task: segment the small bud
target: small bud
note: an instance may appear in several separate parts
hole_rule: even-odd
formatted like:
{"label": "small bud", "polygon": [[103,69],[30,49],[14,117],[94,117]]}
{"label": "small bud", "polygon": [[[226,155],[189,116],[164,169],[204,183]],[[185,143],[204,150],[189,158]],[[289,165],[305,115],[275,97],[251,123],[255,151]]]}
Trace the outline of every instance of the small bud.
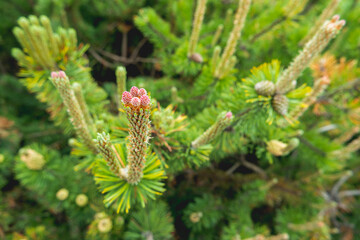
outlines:
{"label": "small bud", "polygon": [[300,142],[298,138],[294,138],[290,139],[290,141],[288,142],[288,146],[292,148],[293,149],[294,149],[299,146]]}
{"label": "small bud", "polygon": [[76,204],[80,207],[85,207],[83,206],[87,205],[88,201],[88,197],[84,194],[81,194],[77,195],[77,196],[75,200]]}
{"label": "small bud", "polygon": [[233,115],[232,112],[227,112],[225,117],[229,119],[231,119]]}
{"label": "small bud", "polygon": [[197,63],[201,63],[203,62],[203,58],[199,53],[195,53],[190,56],[190,60],[191,60]]}
{"label": "small bud", "polygon": [[130,92],[133,98],[134,97],[138,97],[139,95],[139,89],[135,86],[133,86],[130,91]]}
{"label": "small bud", "polygon": [[18,21],[18,23],[21,27],[25,29],[26,28],[29,26],[29,21],[24,17],[20,17]]}
{"label": "small bud", "polygon": [[59,77],[62,78],[67,78],[67,76],[65,72],[63,71],[59,71],[58,74]]}
{"label": "small bud", "polygon": [[272,155],[277,156],[282,156],[284,153],[284,149],[285,149],[287,145],[284,143],[280,141],[276,140],[269,140],[271,141],[267,142],[267,149]]}
{"label": "small bud", "polygon": [[333,23],[337,22],[340,18],[340,16],[338,15],[334,15],[330,21]]}
{"label": "small bud", "polygon": [[107,217],[107,216],[105,212],[99,212],[97,213],[96,213],[94,217],[95,217],[96,220],[100,220]]}
{"label": "small bud", "polygon": [[141,106],[140,105],[140,99],[137,97],[133,97],[131,100],[131,104],[135,107]]}
{"label": "small bud", "polygon": [[118,216],[117,218],[116,216],[115,223],[116,225],[121,226],[123,225],[125,221],[123,217],[122,216]]}
{"label": "small bud", "polygon": [[344,20],[340,20],[336,26],[339,31],[346,23],[346,21]]}
{"label": "small bud", "polygon": [[122,100],[123,104],[130,104],[131,102],[132,96],[130,92],[126,91],[124,92],[123,92],[122,96]]}
{"label": "small bud", "polygon": [[287,115],[288,111],[289,103],[287,97],[283,95],[275,95],[272,100],[272,106],[275,111],[276,112],[281,115],[283,116]]}
{"label": "small bud", "polygon": [[143,88],[139,89],[139,95],[140,97],[144,95],[147,95],[147,91]]}
{"label": "small bud", "polygon": [[69,194],[69,191],[67,189],[63,188],[59,190],[56,194],[56,198],[61,201],[63,201],[68,198]]}
{"label": "small bud", "polygon": [[290,140],[287,145],[284,149],[284,151],[283,155],[287,155],[288,154],[292,151],[299,146],[300,142],[298,138],[294,138],[290,139]]}
{"label": "small bud", "polygon": [[150,101],[150,100],[148,96],[147,95],[143,95],[142,97],[141,95],[140,102],[141,106],[147,107],[148,105],[149,107]]}
{"label": "small bud", "polygon": [[80,83],[75,82],[75,83],[72,84],[72,87],[74,91],[81,91],[82,87]]}
{"label": "small bud", "polygon": [[261,81],[256,84],[255,85],[254,87],[256,92],[258,95],[267,96],[273,96],[275,93],[276,88],[274,83],[270,81],[266,80],[265,81]]}
{"label": "small bud", "polygon": [[69,146],[74,147],[76,146],[77,140],[74,138],[70,138],[68,141]]}
{"label": "small bud", "polygon": [[191,212],[190,218],[189,216],[191,222],[196,223],[200,221],[203,215],[202,212],[193,212],[192,214]]}
{"label": "small bud", "polygon": [[98,223],[98,230],[103,233],[106,233],[111,231],[112,227],[112,222],[110,218],[103,218],[105,219],[101,219]]}
{"label": "small bud", "polygon": [[59,76],[57,72],[51,72],[51,78],[58,78]]}
{"label": "small bud", "polygon": [[20,152],[20,160],[24,162],[28,169],[35,170],[41,170],[45,164],[46,163],[43,156],[39,153],[31,149],[21,149]]}

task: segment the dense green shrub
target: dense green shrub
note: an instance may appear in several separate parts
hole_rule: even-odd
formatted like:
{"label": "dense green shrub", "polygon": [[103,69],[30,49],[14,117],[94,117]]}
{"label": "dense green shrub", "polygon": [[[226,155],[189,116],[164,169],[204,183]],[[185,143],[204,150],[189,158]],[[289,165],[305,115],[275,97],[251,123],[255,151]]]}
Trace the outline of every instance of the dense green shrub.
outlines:
{"label": "dense green shrub", "polygon": [[74,0],[60,1],[40,0],[30,1],[0,2],[2,13],[0,47],[0,201],[0,239],[222,239],[226,240],[249,239],[359,239],[359,176],[360,122],[359,73],[359,3],[355,0],[279,1],[261,0],[257,1],[245,0],[110,1]]}

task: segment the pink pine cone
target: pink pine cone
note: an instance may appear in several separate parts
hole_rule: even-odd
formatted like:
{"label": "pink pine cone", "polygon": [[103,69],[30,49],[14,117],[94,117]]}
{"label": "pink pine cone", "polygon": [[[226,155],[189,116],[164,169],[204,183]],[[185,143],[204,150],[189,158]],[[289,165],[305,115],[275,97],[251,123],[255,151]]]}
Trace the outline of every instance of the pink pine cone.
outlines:
{"label": "pink pine cone", "polygon": [[143,88],[139,89],[139,95],[140,97],[144,95],[147,95],[147,91]]}
{"label": "pink pine cone", "polygon": [[133,86],[130,91],[130,92],[133,98],[134,97],[138,97],[139,95],[139,89],[137,87]]}
{"label": "pink pine cone", "polygon": [[67,77],[65,72],[63,71],[59,71],[58,74],[59,77],[62,78],[66,78]]}
{"label": "pink pine cone", "polygon": [[225,117],[229,119],[232,118],[233,115],[232,112],[227,112],[225,116]]}
{"label": "pink pine cone", "polygon": [[121,101],[125,104],[130,104],[132,99],[132,96],[130,92],[126,91],[125,92],[124,91],[122,95],[122,99]]}
{"label": "pink pine cone", "polygon": [[57,72],[51,72],[51,78],[58,78],[59,76]]}
{"label": "pink pine cone", "polygon": [[147,107],[147,105],[148,107],[150,103],[150,99],[147,95],[143,95],[142,97],[141,95],[140,102],[141,106]]}
{"label": "pink pine cone", "polygon": [[131,104],[135,107],[141,106],[140,105],[140,99],[137,97],[135,97],[131,99]]}

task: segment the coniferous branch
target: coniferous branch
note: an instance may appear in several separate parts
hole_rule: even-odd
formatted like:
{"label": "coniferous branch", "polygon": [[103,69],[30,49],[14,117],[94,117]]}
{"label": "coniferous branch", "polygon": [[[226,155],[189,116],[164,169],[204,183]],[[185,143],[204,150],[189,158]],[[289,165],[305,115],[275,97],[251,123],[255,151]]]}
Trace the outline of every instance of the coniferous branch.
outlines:
{"label": "coniferous branch", "polygon": [[50,20],[45,16],[40,16],[40,21],[41,23],[44,27],[47,33],[47,35],[49,39],[51,51],[52,51],[54,56],[57,56],[59,53],[59,48],[58,43],[55,36],[51,26]]}
{"label": "coniferous branch", "polygon": [[[66,110],[59,94],[55,89],[52,83],[48,81],[46,76],[52,71],[60,69],[66,69],[68,76],[75,79],[82,86],[82,90],[88,101],[91,112],[97,112],[103,109],[105,103],[106,95],[105,91],[97,86],[89,73],[90,69],[88,66],[88,59],[83,56],[88,47],[87,45],[77,45],[77,39],[75,30],[59,28],[56,33],[52,31],[50,22],[48,18],[41,15],[39,19],[34,16],[32,16],[27,19],[22,17],[18,21],[23,27],[15,27],[13,31],[23,49],[12,48],[12,55],[16,58],[21,69],[19,74],[22,78],[22,83],[27,87],[29,91],[36,93],[36,97],[42,102],[47,103],[47,109],[52,120],[54,120],[56,125],[61,125],[67,134],[72,128],[71,123],[67,120],[68,116]],[[42,54],[46,53],[48,58],[45,63],[39,57],[40,52]],[[41,51],[38,53],[33,46],[31,39],[35,39],[36,44]],[[36,33],[29,30],[35,28],[42,33],[40,39]],[[51,66],[47,64],[52,63]]]}
{"label": "coniferous branch", "polygon": [[221,47],[220,46],[216,46],[213,51],[213,54],[211,60],[211,70],[212,74],[214,74],[216,70],[217,66],[217,63],[220,57],[221,49]]}
{"label": "coniferous branch", "polygon": [[350,155],[351,154],[359,150],[360,148],[360,136],[349,143],[348,145],[341,149],[337,150],[334,151],[330,153],[331,156],[337,158],[343,159],[347,159]]}
{"label": "coniferous branch", "polygon": [[231,112],[222,112],[218,117],[217,121],[201,135],[191,143],[192,148],[197,148],[204,145],[209,143],[222,133],[225,128],[229,125],[230,125],[233,118],[233,116]]}
{"label": "coniferous branch", "polygon": [[229,62],[235,51],[237,43],[241,36],[241,32],[244,26],[246,18],[247,15],[251,4],[251,0],[239,0],[238,10],[237,11],[235,15],[234,22],[234,26],[231,32],[226,45],[224,51],[221,56],[220,60],[216,69],[214,73],[215,78],[221,78],[219,77],[223,76],[223,72],[225,68],[229,63]]}
{"label": "coniferous branch", "polygon": [[222,33],[224,28],[223,24],[220,24],[217,28],[217,29],[212,40],[211,45],[212,47],[216,45]]}
{"label": "coniferous branch", "polygon": [[279,78],[276,84],[276,90],[278,94],[284,94],[295,88],[296,84],[296,80],[307,66],[308,66],[312,59],[318,54],[326,47],[330,40],[334,38],[345,24],[345,20],[339,20],[339,16],[335,15],[330,21],[326,21],[311,40],[307,43],[302,51],[298,55],[290,64],[290,66],[286,69],[284,71]]}
{"label": "coniferous branch", "polygon": [[315,103],[317,99],[325,90],[330,83],[330,79],[326,76],[323,77],[323,78],[315,80],[314,83],[314,87],[307,97],[306,96],[298,106],[289,114],[292,119],[297,120],[301,117],[310,106]]}
{"label": "coniferous branch", "polygon": [[126,180],[128,176],[127,171],[128,173],[128,168],[122,165],[116,157],[114,151],[114,149],[110,141],[110,135],[103,132],[101,135],[99,132],[96,141],[95,139],[98,150],[106,161],[112,172],[116,175]]}
{"label": "coniferous branch", "polygon": [[324,9],[319,17],[306,36],[301,40],[300,45],[302,45],[309,41],[319,30],[322,26],[322,24],[332,16],[334,16],[333,15],[341,0],[330,0],[330,1],[326,8]]}
{"label": "coniferous branch", "polygon": [[360,131],[360,127],[359,126],[355,126],[353,127],[338,137],[339,138],[334,139],[334,143],[335,142],[339,144],[343,144],[350,140],[352,137]]}
{"label": "coniferous branch", "polygon": [[205,12],[206,8],[206,4],[207,0],[198,0],[193,22],[193,26],[191,35],[189,43],[188,52],[188,57],[191,58],[195,52],[200,33],[201,28]]}
{"label": "coniferous branch", "polygon": [[140,180],[142,176],[142,171],[145,166],[147,145],[148,144],[150,128],[150,99],[148,95],[146,90],[142,88],[132,87],[130,92],[125,91],[122,95],[122,99],[129,123],[130,128],[129,132],[130,136],[129,137],[130,143],[128,148],[129,152],[128,160],[129,164],[128,178],[128,182],[132,184],[137,184]]}
{"label": "coniferous branch", "polygon": [[76,98],[78,102],[83,115],[88,126],[91,130],[95,130],[94,127],[94,123],[89,111],[89,110],[84,97],[81,85],[78,83],[73,83],[72,86]]}
{"label": "coniferous branch", "polygon": [[318,230],[322,228],[327,225],[322,221],[311,221],[313,222],[302,223],[304,224],[299,224],[289,223],[288,226],[291,229],[297,231],[311,231]]}
{"label": "coniferous branch", "polygon": [[46,39],[47,37],[45,30],[39,26],[36,22],[34,16],[30,16],[29,19],[31,18],[35,24],[31,24],[30,20],[29,20],[24,17],[22,17],[17,21],[21,28],[16,27],[13,32],[23,47],[28,50],[29,55],[33,57],[43,68],[48,69],[52,69],[54,66],[54,60],[51,56]]}
{"label": "coniferous branch", "polygon": [[95,153],[97,153],[97,149],[92,140],[92,136],[91,135],[87,124],[79,103],[76,98],[73,90],[71,87],[69,79],[63,71],[57,72],[52,72],[50,78],[54,85],[58,90],[71,118],[72,123],[78,136],[82,139],[84,143],[89,149]]}

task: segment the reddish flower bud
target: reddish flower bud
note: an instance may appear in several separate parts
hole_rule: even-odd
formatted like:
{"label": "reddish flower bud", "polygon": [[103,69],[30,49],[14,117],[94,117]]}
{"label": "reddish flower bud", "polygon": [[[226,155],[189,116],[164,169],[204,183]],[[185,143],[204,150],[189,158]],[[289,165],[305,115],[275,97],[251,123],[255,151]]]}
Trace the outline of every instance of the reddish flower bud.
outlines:
{"label": "reddish flower bud", "polygon": [[139,95],[140,97],[144,95],[147,95],[147,91],[143,88],[139,89]]}
{"label": "reddish flower bud", "polygon": [[51,72],[51,78],[58,78],[59,76],[57,72]]}
{"label": "reddish flower bud", "polygon": [[121,101],[125,104],[130,104],[130,103],[132,99],[132,95],[127,91],[125,91],[125,93],[124,91],[122,95],[122,99]]}
{"label": "reddish flower bud", "polygon": [[131,99],[131,104],[135,107],[141,106],[140,105],[140,99],[137,97],[135,97]]}
{"label": "reddish flower bud", "polygon": [[140,102],[141,106],[147,107],[148,105],[149,107],[150,101],[150,100],[148,96],[147,95],[143,95],[142,97],[141,95]]}
{"label": "reddish flower bud", "polygon": [[338,21],[340,18],[340,16],[338,15],[334,15],[330,21],[334,23]]}
{"label": "reddish flower bud", "polygon": [[62,78],[66,78],[67,77],[65,72],[63,71],[59,71],[58,74],[59,77]]}
{"label": "reddish flower bud", "polygon": [[134,97],[138,97],[139,95],[139,89],[137,87],[133,86],[130,91],[130,92],[133,98]]}
{"label": "reddish flower bud", "polygon": [[231,119],[233,115],[232,112],[227,112],[225,116],[226,118]]}

